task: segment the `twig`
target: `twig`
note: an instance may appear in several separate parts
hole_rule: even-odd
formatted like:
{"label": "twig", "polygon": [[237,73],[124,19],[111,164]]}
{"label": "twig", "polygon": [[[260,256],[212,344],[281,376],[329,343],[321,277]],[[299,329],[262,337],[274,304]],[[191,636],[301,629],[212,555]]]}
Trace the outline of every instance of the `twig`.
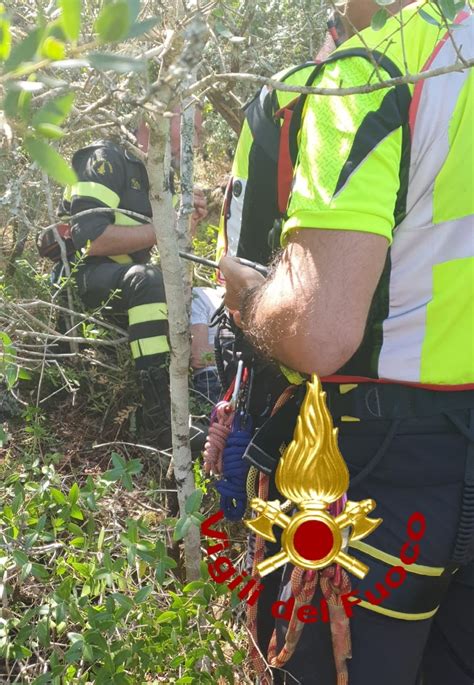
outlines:
{"label": "twig", "polygon": [[68,341],[72,340],[79,343],[86,343],[95,346],[100,346],[100,345],[117,347],[123,343],[128,341],[128,337],[124,337],[119,339],[113,340],[76,337],[70,337],[60,334],[56,334],[56,335],[31,331],[26,331],[22,329],[18,329],[14,332],[21,337],[36,337],[47,340],[60,341]]}

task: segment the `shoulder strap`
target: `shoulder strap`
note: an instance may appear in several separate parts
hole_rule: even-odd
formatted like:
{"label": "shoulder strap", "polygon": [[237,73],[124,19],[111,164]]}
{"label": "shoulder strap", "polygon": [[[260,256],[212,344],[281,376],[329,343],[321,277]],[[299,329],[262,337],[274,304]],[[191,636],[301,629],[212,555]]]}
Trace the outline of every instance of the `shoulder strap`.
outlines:
{"label": "shoulder strap", "polygon": [[[278,204],[281,215],[285,214],[290,195],[293,177],[298,154],[298,133],[301,126],[302,116],[308,94],[302,94],[276,114],[283,117],[283,122],[280,134],[280,142],[278,176]],[[385,70],[391,78],[401,77],[402,73],[396,64],[385,55],[377,51],[368,52],[365,48],[353,48],[345,50],[339,50],[322,62],[316,65],[306,82],[305,86],[311,86],[326,65],[347,58],[360,57]],[[411,96],[408,85],[397,86],[402,101],[409,104]]]}
{"label": "shoulder strap", "polygon": [[[363,48],[352,48],[345,50],[338,50],[325,60],[318,64],[308,79],[306,86],[311,86],[325,66],[346,58],[360,57],[367,60],[377,66],[385,70],[391,78],[401,77],[403,75],[397,65],[384,54],[377,51],[370,52]],[[302,94],[295,105],[291,124],[290,137],[290,153],[293,164],[295,164],[298,151],[297,142],[297,134],[300,128],[302,115],[308,95]],[[397,87],[407,90],[409,96],[409,87],[407,85]]]}

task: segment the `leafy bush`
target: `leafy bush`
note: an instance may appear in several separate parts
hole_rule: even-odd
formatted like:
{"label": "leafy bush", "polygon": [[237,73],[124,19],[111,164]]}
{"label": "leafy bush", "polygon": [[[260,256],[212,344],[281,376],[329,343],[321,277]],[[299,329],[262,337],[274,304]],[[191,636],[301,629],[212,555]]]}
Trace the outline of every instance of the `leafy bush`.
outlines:
{"label": "leafy bush", "polygon": [[57,454],[44,465],[38,462],[5,472],[0,511],[0,563],[2,610],[0,621],[0,673],[7,682],[40,685],[106,684],[135,685],[142,682],[193,683],[234,682],[235,666],[245,659],[229,626],[233,615],[226,598],[226,589],[207,581],[207,569],[202,564],[202,579],[183,585],[173,573],[177,562],[166,552],[173,529],[179,528],[182,535],[187,526],[199,523],[200,517],[197,513],[202,497],[200,490],[189,500],[185,520],[166,519],[162,511],[144,502],[143,491],[135,499],[132,480],[142,469],[138,459],[126,461],[117,454],[112,454],[113,468],[101,475],[89,475],[81,486],[60,474],[52,462],[58,460]]}

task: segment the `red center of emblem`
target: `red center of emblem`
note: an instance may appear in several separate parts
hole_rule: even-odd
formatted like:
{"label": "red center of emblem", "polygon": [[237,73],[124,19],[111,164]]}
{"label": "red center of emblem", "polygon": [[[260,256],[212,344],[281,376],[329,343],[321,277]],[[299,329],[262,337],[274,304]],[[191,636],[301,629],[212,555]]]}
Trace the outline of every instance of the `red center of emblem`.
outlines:
{"label": "red center of emblem", "polygon": [[333,547],[334,543],[333,533],[327,524],[319,520],[309,520],[304,522],[297,528],[293,540],[295,549],[298,554],[305,559],[312,561],[317,561],[323,559],[329,554]]}

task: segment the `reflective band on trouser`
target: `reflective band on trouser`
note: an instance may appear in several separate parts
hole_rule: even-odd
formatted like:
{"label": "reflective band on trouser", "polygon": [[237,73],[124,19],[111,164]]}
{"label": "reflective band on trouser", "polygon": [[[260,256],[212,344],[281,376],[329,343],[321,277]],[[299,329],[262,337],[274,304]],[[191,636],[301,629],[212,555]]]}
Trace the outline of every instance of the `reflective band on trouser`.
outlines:
{"label": "reflective band on trouser", "polygon": [[135,360],[142,357],[147,357],[164,353],[169,352],[169,346],[167,336],[168,329],[167,312],[167,306],[165,303],[155,302],[134,306],[128,310],[129,320],[129,336],[132,354]]}
{"label": "reflective band on trouser", "polygon": [[357,557],[369,566],[370,570],[366,578],[354,586],[355,595],[362,600],[359,605],[364,608],[400,620],[415,621],[426,620],[434,616],[448,588],[452,578],[452,573],[440,567],[434,567],[417,564],[408,565],[401,562],[400,558],[377,549],[363,542],[356,541],[349,546],[357,551]]}
{"label": "reflective band on trouser", "polygon": [[70,193],[70,197],[88,197],[98,200],[108,207],[115,209],[119,206],[120,200],[119,195],[106,186],[96,182],[79,182],[71,186]]}
{"label": "reflective band on trouser", "polygon": [[133,359],[135,360],[142,357],[163,354],[169,351],[169,344],[166,336],[155,336],[153,337],[130,341],[130,345]]}
{"label": "reflective band on trouser", "polygon": [[[383,344],[379,355],[378,378],[437,385],[467,385],[474,382],[474,243],[473,235],[474,186],[474,168],[466,160],[472,159],[474,146],[472,120],[474,77],[472,70],[462,70],[424,81],[421,93],[415,88],[414,100],[418,108],[411,118],[413,132],[406,218],[395,231],[391,254],[391,266],[388,316],[383,325]],[[464,59],[474,58],[474,16],[467,16],[456,29],[456,42],[461,45]],[[448,40],[438,47],[429,65],[430,69],[450,66],[456,62],[457,56],[452,42]]]}

